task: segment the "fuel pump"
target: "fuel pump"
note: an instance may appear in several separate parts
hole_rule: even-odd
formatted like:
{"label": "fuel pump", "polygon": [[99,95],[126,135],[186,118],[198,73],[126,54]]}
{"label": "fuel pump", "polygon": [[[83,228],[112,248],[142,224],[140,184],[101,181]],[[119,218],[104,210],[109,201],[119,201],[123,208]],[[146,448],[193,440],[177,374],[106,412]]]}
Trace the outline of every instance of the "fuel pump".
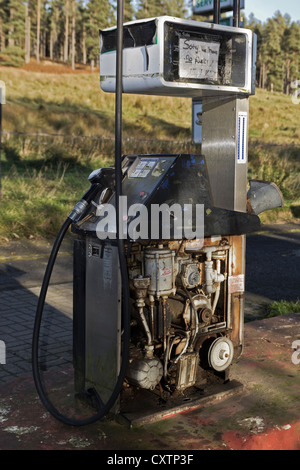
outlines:
{"label": "fuel pump", "polygon": [[[66,220],[53,250],[38,308],[39,313],[34,338],[34,357],[36,357],[39,323],[47,286],[60,242],[70,225],[74,238],[74,352],[75,390],[79,394],[88,389],[96,398],[100,411],[93,417],[80,423],[63,418],[45,399],[38,376],[37,361],[34,361],[34,373],[38,391],[49,411],[68,424],[85,424],[105,415],[109,411],[124,413],[139,400],[142,407],[149,394],[171,402],[190,393],[198,393],[213,378],[224,383],[229,379],[230,366],[242,354],[245,277],[245,235],[258,229],[260,225],[258,215],[261,211],[282,205],[282,195],[274,183],[252,182],[247,193],[247,163],[249,96],[254,93],[255,55],[255,35],[249,30],[180,19],[166,16],[131,22],[123,24],[120,14],[117,27],[100,31],[100,82],[102,90],[115,93],[120,101],[122,92],[202,98],[202,145],[200,154],[123,155],[116,159],[115,166],[96,170],[89,177],[91,187]],[[120,111],[116,116],[116,155],[120,154]]]}

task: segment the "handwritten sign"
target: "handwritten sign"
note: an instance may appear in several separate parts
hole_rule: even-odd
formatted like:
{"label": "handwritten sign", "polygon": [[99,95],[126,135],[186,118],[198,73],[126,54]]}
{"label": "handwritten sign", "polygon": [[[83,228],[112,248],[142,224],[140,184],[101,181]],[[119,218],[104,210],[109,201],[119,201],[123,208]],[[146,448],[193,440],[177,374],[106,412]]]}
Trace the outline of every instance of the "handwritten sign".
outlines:
{"label": "handwritten sign", "polygon": [[212,81],[217,81],[218,77],[218,64],[220,44],[185,38],[179,38],[179,78],[198,79],[204,79]]}

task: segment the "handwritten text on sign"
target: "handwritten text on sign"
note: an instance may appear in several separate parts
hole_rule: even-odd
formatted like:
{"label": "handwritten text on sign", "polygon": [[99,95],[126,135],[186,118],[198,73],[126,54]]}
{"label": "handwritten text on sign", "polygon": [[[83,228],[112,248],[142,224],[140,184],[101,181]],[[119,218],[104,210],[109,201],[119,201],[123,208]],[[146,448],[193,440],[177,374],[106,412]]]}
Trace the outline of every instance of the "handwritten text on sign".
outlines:
{"label": "handwritten text on sign", "polygon": [[210,43],[202,41],[189,39],[179,38],[179,77],[183,78],[204,79],[217,81],[218,77],[218,63],[220,44],[218,43]]}

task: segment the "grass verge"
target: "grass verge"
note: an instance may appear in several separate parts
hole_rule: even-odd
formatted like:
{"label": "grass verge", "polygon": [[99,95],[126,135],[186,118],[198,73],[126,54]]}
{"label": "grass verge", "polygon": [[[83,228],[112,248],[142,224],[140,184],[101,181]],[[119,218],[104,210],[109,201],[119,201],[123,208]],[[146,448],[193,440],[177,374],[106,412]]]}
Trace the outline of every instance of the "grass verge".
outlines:
{"label": "grass verge", "polygon": [[[0,67],[1,78],[6,84],[6,103],[3,107],[3,115],[2,188],[0,237],[9,239],[15,237],[52,237],[70,209],[89,185],[86,177],[93,169],[112,164],[114,160],[114,95],[101,92],[98,73],[42,73],[10,68]],[[263,223],[283,222],[300,219],[300,147],[299,143],[300,115],[298,107],[291,103],[291,98],[280,94],[257,90],[256,95],[250,98],[249,165],[249,178],[273,181],[280,187],[285,199],[284,207],[263,213],[260,217]],[[136,95],[123,95],[123,153],[200,153],[202,148],[191,144],[191,99]],[[38,137],[32,133],[39,133]]]}
{"label": "grass verge", "polygon": [[279,301],[275,301],[268,305],[267,310],[266,318],[272,318],[270,317],[280,316],[293,313],[300,313],[300,300],[292,301],[285,300],[281,300]]}

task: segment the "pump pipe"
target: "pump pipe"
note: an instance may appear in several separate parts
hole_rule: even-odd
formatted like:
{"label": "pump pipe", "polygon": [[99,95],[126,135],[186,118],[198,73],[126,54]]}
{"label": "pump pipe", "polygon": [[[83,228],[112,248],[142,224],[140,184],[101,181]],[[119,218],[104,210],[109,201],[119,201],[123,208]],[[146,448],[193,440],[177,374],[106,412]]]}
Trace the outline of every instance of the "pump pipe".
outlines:
{"label": "pump pipe", "polygon": [[37,391],[44,406],[55,418],[66,424],[76,426],[81,426],[89,424],[102,419],[109,411],[115,403],[121,391],[127,368],[129,356],[130,326],[129,293],[129,286],[126,261],[125,257],[123,240],[119,237],[118,214],[119,206],[118,201],[122,188],[121,149],[122,100],[121,96],[122,92],[122,62],[123,40],[123,17],[124,5],[123,0],[118,0],[117,7],[117,65],[116,100],[116,115],[115,168],[117,212],[117,236],[119,255],[119,259],[123,291],[123,303],[122,307],[123,321],[123,338],[122,359],[119,373],[115,387],[108,401],[103,405],[100,398],[95,390],[92,390],[97,400],[99,411],[91,417],[80,419],[72,419],[61,414],[53,405],[48,398],[41,379],[38,364],[38,354],[39,336],[42,317],[46,296],[52,272],[60,246],[68,229],[72,222],[82,215],[89,204],[91,203],[95,193],[101,189],[99,182],[93,183],[90,188],[80,201],[77,203],[65,221],[60,230],[53,246],[44,277],[38,303],[34,327],[32,345],[32,363],[33,375]]}
{"label": "pump pipe", "polygon": [[240,25],[240,0],[234,0],[233,8],[234,6],[233,13],[233,26],[235,27],[239,27]]}
{"label": "pump pipe", "polygon": [[213,18],[213,22],[216,24],[219,24],[220,20],[220,0],[214,0]]}

